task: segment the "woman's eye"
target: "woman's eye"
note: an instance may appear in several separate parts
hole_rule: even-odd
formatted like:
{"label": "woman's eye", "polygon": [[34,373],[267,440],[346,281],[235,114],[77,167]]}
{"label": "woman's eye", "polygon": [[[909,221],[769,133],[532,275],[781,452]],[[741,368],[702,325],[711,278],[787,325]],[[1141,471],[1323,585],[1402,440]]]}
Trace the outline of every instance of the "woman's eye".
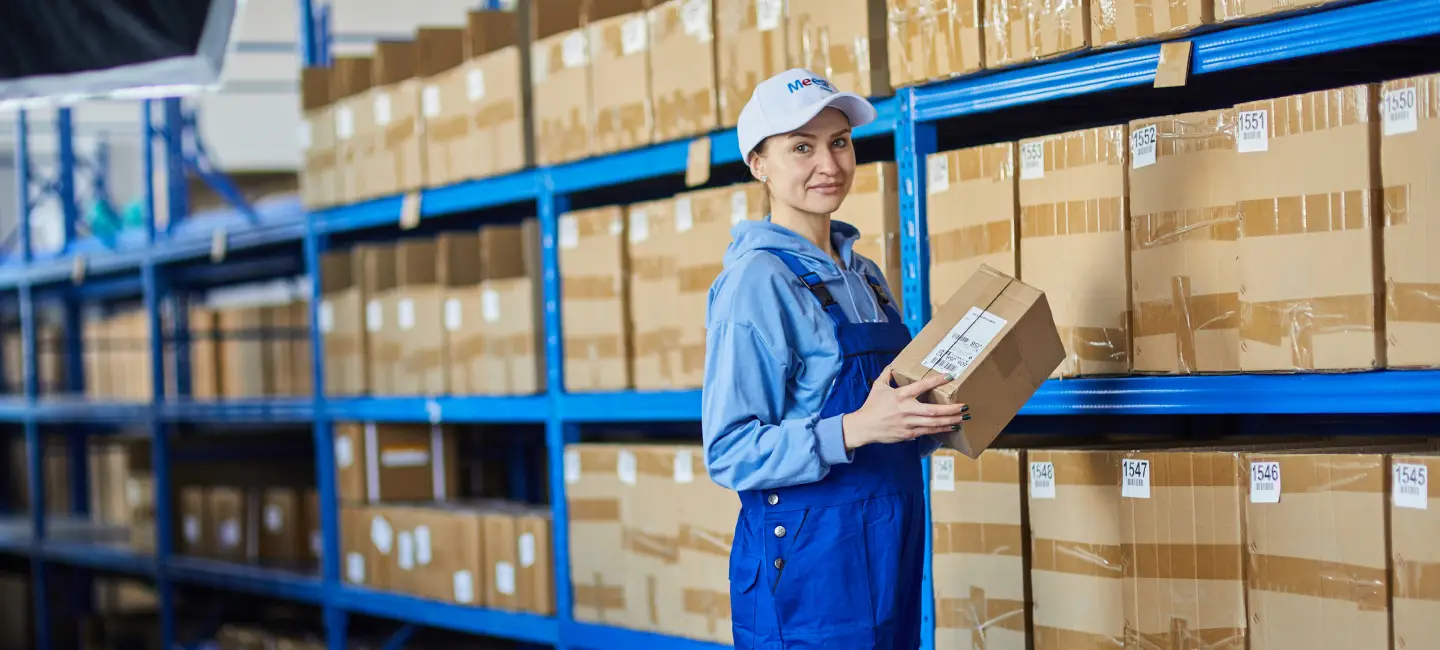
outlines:
{"label": "woman's eye", "polygon": [[794,150],[798,153],[807,153],[811,150],[811,145],[803,143],[796,146]]}
{"label": "woman's eye", "polygon": [[849,145],[849,140],[846,138],[839,138],[832,143],[832,147],[839,148],[843,148]]}

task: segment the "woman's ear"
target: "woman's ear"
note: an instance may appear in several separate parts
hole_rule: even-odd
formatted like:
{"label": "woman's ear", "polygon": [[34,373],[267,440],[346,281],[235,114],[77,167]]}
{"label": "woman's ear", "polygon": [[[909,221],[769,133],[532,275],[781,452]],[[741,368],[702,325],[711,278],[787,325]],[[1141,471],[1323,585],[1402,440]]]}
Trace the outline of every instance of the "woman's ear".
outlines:
{"label": "woman's ear", "polygon": [[763,183],[768,179],[765,169],[765,160],[758,148],[747,156],[747,163],[752,176],[757,180]]}

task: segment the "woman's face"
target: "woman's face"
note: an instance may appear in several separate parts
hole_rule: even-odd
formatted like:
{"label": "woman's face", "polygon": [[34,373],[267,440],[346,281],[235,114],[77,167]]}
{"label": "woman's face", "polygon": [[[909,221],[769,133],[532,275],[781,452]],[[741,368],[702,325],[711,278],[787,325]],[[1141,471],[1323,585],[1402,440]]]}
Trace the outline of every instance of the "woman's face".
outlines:
{"label": "woman's face", "polygon": [[757,178],[766,177],[772,200],[806,213],[828,215],[838,210],[850,190],[856,163],[848,117],[838,109],[826,108],[808,123],[794,132],[769,137],[750,161],[751,173]]}

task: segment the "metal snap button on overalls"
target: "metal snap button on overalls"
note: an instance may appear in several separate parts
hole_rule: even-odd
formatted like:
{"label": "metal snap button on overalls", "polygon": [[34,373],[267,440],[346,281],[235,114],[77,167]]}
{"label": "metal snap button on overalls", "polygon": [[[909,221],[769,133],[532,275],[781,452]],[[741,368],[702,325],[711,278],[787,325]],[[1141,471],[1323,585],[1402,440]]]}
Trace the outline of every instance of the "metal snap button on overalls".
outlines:
{"label": "metal snap button on overalls", "polygon": [[778,559],[778,558],[774,560],[773,566],[778,570],[783,569],[785,563],[783,559]]}
{"label": "metal snap button on overalls", "polygon": [[786,529],[782,526],[776,526],[774,530],[774,535],[778,538],[783,538],[786,534]]}
{"label": "metal snap button on overalls", "polygon": [[768,496],[767,501],[769,505],[773,506],[779,504],[779,496],[773,493]]}

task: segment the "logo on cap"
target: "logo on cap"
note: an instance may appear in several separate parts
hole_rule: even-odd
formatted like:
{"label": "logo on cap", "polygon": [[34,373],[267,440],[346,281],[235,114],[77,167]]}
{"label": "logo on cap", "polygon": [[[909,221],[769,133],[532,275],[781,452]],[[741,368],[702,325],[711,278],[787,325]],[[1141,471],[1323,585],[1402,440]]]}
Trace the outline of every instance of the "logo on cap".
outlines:
{"label": "logo on cap", "polygon": [[805,87],[812,86],[817,86],[824,89],[829,92],[835,92],[828,81],[817,77],[807,78],[798,79],[787,84],[787,89],[791,94]]}

